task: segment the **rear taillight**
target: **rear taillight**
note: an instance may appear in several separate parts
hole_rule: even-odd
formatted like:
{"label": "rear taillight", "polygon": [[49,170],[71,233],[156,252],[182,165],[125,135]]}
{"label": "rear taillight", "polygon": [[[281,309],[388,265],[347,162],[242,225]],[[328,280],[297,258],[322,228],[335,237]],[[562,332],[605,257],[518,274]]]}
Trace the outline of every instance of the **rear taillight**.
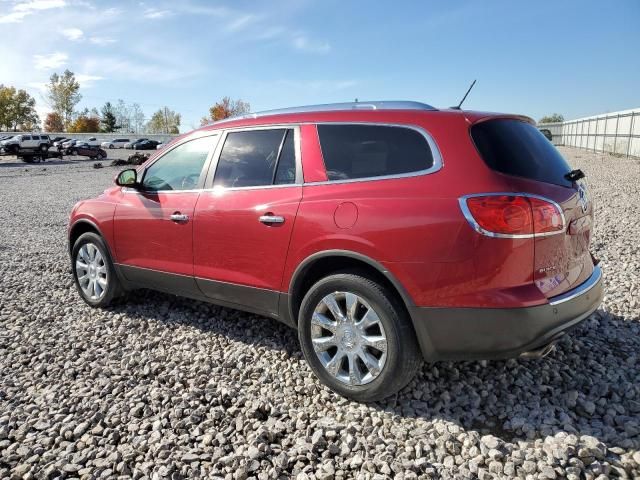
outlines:
{"label": "rear taillight", "polygon": [[498,237],[521,238],[550,235],[565,231],[564,217],[561,208],[555,203],[541,197],[525,194],[507,194],[483,194],[466,196],[459,199],[460,206],[466,218],[475,230],[485,235]]}

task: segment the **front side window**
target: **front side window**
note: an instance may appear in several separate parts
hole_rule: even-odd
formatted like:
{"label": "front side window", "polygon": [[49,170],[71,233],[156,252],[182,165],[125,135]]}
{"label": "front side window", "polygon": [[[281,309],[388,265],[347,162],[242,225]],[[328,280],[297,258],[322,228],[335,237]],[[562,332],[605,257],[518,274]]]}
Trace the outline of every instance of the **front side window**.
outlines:
{"label": "front side window", "polygon": [[294,134],[293,129],[277,129],[253,130],[238,132],[232,132],[227,135],[218,163],[213,185],[231,188],[238,187],[248,187],[289,184],[295,183],[296,173]]}
{"label": "front side window", "polygon": [[149,191],[189,190],[197,187],[203,167],[209,153],[217,141],[217,135],[200,138],[183,143],[168,152],[150,166],[145,173],[142,184],[143,189]]}
{"label": "front side window", "polygon": [[425,170],[433,166],[434,162],[432,151],[426,138],[419,132],[408,127],[356,124],[322,124],[317,127],[328,180],[344,180],[406,174]]}

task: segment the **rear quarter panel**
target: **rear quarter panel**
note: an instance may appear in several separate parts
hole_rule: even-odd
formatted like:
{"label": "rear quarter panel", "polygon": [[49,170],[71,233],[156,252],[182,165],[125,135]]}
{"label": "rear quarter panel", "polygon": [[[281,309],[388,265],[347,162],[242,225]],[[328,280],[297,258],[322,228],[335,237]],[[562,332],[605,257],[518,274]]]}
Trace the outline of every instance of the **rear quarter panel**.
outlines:
{"label": "rear quarter panel", "polygon": [[[337,249],[354,251],[382,263],[407,291],[416,306],[523,306],[541,303],[544,299],[533,283],[533,241],[528,239],[496,239],[480,235],[471,228],[461,213],[458,202],[460,196],[470,193],[505,190],[505,184],[485,167],[469,138],[467,120],[459,114],[438,111],[438,115],[387,114],[384,123],[405,124],[422,127],[435,140],[443,160],[443,167],[435,173],[412,177],[361,181],[348,183],[307,183],[303,188],[303,196],[292,238],[283,281],[283,290],[288,290],[293,273],[298,265],[314,253]],[[338,225],[335,218],[337,209],[344,203],[352,203],[357,211],[353,225]],[[317,135],[307,129],[303,133],[303,142],[318,142]]]}

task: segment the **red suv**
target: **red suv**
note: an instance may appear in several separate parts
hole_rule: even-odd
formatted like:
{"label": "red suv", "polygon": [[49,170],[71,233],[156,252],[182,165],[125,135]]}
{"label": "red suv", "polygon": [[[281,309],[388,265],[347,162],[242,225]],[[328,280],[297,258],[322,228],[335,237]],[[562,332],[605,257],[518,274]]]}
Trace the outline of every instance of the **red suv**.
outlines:
{"label": "red suv", "polygon": [[593,211],[581,170],[573,170],[527,117],[454,110],[441,110],[416,102],[376,102],[327,105],[272,111],[214,123],[176,139],[139,168],[121,171],[114,186],[97,198],[77,203],[70,216],[69,241],[75,283],[82,298],[91,306],[105,307],[122,293],[142,286],[272,317],[298,329],[302,350],[313,372],[334,391],[360,401],[375,400],[396,392],[411,380],[423,360],[538,357],[547,353],[559,336],[591,314],[602,300],[601,271],[589,250]]}

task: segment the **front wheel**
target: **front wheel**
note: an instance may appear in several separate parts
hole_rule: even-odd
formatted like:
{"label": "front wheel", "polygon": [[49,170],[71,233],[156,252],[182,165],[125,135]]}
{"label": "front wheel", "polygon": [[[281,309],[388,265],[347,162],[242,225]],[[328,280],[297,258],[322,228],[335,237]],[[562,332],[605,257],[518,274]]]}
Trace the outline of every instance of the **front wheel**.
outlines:
{"label": "front wheel", "polygon": [[80,236],[74,244],[72,252],[72,266],[76,287],[83,300],[92,307],[106,307],[116,298],[121,295],[122,289],[106,245],[100,236],[91,231]]}
{"label": "front wheel", "polygon": [[341,273],[326,277],[312,286],[303,299],[299,315],[299,337],[304,355],[311,368],[318,378],[336,393],[355,400],[367,402],[379,400],[395,393],[402,388],[414,377],[422,362],[414,331],[405,309],[392,293],[385,287],[365,277],[352,273]]}

